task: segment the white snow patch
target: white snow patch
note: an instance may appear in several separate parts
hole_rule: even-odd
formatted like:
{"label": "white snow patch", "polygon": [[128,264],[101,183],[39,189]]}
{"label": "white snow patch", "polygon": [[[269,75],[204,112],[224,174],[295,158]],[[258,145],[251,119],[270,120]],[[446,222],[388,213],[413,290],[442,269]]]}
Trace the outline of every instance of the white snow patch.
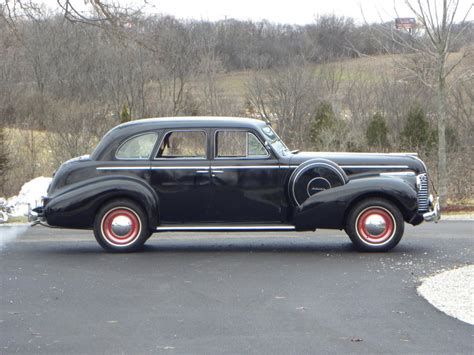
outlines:
{"label": "white snow patch", "polygon": [[474,326],[474,265],[470,265],[465,267],[443,272],[439,274],[426,278],[418,288],[418,293],[434,306],[448,315],[470,324]]}
{"label": "white snow patch", "polygon": [[13,207],[11,216],[23,216],[27,214],[28,210],[28,204],[30,204],[32,208],[39,206],[41,203],[41,198],[47,194],[47,189],[52,179],[53,178],[45,177],[41,176],[29,181],[23,185],[18,195],[12,197],[7,200],[7,205]]}

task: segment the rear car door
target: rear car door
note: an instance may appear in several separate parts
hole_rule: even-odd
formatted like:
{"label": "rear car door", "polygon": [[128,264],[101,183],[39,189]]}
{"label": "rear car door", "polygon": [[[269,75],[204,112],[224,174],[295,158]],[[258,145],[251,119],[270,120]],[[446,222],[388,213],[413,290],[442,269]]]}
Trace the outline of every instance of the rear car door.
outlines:
{"label": "rear car door", "polygon": [[174,223],[187,223],[206,222],[212,219],[209,213],[211,195],[210,166],[208,140],[209,129],[194,128],[196,129],[173,129],[165,130],[160,143],[157,147],[154,158],[151,162],[151,184],[157,193],[159,200],[159,219],[161,224]]}

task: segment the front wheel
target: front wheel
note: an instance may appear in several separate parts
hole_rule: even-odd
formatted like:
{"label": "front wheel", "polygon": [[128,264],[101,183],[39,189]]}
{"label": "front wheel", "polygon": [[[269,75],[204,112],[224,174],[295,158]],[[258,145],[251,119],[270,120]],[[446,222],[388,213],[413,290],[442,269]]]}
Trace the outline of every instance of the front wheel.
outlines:
{"label": "front wheel", "polygon": [[359,203],[352,209],[347,217],[345,229],[356,249],[363,251],[385,252],[393,248],[400,242],[403,235],[404,229],[404,219],[399,209],[392,203],[384,199],[372,198],[363,201]]}
{"label": "front wheel", "polygon": [[132,201],[126,200],[114,200],[104,205],[99,211],[96,217],[94,225],[94,234],[97,241],[105,250],[112,252],[128,252],[135,251],[141,248],[151,234],[148,228],[147,219],[146,215],[141,207]]}

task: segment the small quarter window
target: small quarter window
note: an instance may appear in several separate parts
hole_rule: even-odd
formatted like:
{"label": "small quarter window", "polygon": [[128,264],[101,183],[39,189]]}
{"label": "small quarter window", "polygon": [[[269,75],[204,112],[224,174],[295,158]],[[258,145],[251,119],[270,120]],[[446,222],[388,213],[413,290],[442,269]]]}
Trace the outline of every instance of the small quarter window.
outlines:
{"label": "small quarter window", "polygon": [[167,133],[161,144],[160,148],[156,158],[206,158],[206,134],[202,131],[176,131]]}
{"label": "small quarter window", "polygon": [[249,158],[264,157],[268,156],[268,152],[256,136],[252,133],[244,131],[218,131],[216,137],[216,157],[227,158]]}
{"label": "small quarter window", "polygon": [[120,146],[116,153],[116,158],[121,159],[148,159],[150,156],[156,141],[157,137],[157,133],[147,133],[132,138],[128,140]]}
{"label": "small quarter window", "polygon": [[268,154],[267,150],[265,148],[255,135],[251,134],[253,133],[248,133],[247,137],[248,155],[250,157],[256,157],[267,156]]}

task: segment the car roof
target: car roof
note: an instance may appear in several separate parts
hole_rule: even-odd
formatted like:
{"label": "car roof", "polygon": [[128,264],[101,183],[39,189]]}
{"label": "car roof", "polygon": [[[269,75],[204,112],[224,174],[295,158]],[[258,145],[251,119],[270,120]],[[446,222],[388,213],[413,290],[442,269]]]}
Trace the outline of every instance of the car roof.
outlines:
{"label": "car roof", "polygon": [[252,127],[256,128],[266,125],[265,121],[250,118],[234,117],[199,116],[183,116],[181,117],[173,117],[153,118],[141,119],[128,122],[118,126],[115,128],[139,127],[144,129],[161,128],[179,128],[184,127],[188,128],[201,127],[221,127],[244,128]]}
{"label": "car roof", "polygon": [[118,146],[123,140],[140,133],[159,129],[178,129],[201,128],[224,128],[245,129],[252,128],[257,130],[266,125],[266,122],[257,119],[233,117],[202,117],[194,116],[192,117],[172,117],[154,118],[140,119],[121,124],[111,129],[101,140],[91,156],[92,160],[110,160]]}

